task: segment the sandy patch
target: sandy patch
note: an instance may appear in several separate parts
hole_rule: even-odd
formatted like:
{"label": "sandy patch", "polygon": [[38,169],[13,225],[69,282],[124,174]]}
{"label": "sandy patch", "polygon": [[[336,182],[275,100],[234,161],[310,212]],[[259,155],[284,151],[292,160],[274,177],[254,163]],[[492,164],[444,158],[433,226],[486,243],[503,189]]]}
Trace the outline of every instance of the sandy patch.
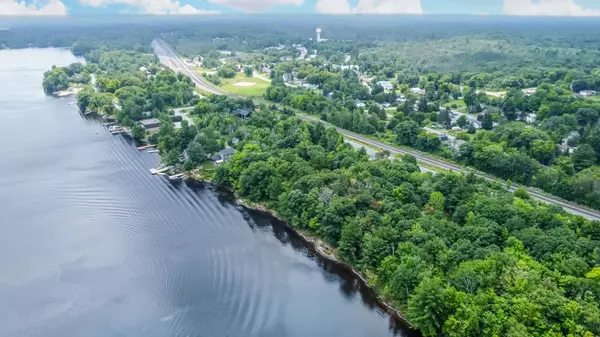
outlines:
{"label": "sandy patch", "polygon": [[256,85],[256,83],[250,82],[237,82],[232,85],[236,86],[247,87]]}

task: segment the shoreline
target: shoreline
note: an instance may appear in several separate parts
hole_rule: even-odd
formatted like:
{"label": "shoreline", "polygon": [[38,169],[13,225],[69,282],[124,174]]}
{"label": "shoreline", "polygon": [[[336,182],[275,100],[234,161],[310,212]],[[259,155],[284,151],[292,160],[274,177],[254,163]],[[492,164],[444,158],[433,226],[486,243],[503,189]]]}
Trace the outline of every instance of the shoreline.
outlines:
{"label": "shoreline", "polygon": [[335,250],[317,237],[313,237],[304,233],[291,225],[285,220],[279,217],[275,211],[261,204],[254,203],[243,199],[231,188],[219,186],[214,183],[210,180],[195,178],[188,175],[188,180],[194,183],[205,184],[218,189],[224,190],[231,194],[234,198],[233,200],[236,206],[240,206],[247,210],[261,213],[277,220],[290,231],[299,238],[317,255],[321,258],[342,268],[358,279],[363,287],[369,290],[374,296],[377,306],[393,318],[400,321],[413,331],[420,333],[420,330],[412,328],[412,325],[408,319],[375,289],[361,273],[353,266],[340,260],[335,255],[327,252]]}
{"label": "shoreline", "polygon": [[[275,211],[261,204],[257,204],[243,199],[233,189],[216,185],[212,180],[203,178],[196,175],[189,171],[176,171],[172,174],[183,174],[189,182],[200,184],[205,184],[217,189],[225,190],[233,196],[232,203],[247,210],[258,212],[273,218],[280,222],[283,226],[303,242],[315,254],[319,257],[341,268],[355,277],[359,280],[361,286],[371,292],[377,306],[391,317],[403,323],[409,329],[421,335],[420,330],[413,328],[409,320],[374,288],[362,274],[353,266],[338,259],[332,252],[334,249],[319,238],[310,236],[304,233],[291,225],[286,221],[278,216]],[[138,144],[148,144],[144,139]],[[162,164],[162,159],[159,154],[159,160]]]}

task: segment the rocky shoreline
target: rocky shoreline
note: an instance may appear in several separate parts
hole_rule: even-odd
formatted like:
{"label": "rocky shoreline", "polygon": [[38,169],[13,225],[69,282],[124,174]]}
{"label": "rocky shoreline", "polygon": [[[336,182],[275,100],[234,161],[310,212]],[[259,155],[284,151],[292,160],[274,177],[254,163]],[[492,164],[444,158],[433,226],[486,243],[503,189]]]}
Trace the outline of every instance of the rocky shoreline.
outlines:
{"label": "rocky shoreline", "polygon": [[[260,212],[276,219],[283,224],[298,237],[302,239],[318,256],[347,270],[360,280],[362,286],[370,290],[374,294],[378,306],[392,317],[405,323],[409,326],[411,326],[410,322],[399,310],[395,308],[371,286],[366,278],[353,266],[340,260],[332,253],[334,249],[326,243],[320,239],[306,234],[290,225],[287,221],[279,217],[275,211],[261,204],[252,203],[240,197],[236,192],[229,188],[225,189],[235,197],[235,204],[249,210]],[[216,184],[209,180],[190,177],[189,180],[197,183],[206,184],[216,188]]]}

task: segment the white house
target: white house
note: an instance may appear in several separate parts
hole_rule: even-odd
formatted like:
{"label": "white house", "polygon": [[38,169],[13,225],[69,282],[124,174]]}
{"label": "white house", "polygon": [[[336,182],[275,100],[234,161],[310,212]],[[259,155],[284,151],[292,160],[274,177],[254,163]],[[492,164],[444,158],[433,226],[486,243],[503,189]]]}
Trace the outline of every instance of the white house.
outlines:
{"label": "white house", "polygon": [[393,91],[393,84],[389,81],[380,81],[376,84],[382,87],[386,93],[392,91]]}
{"label": "white house", "polygon": [[425,95],[426,93],[427,92],[423,89],[421,89],[417,87],[413,88],[410,89],[410,90],[413,94],[420,95]]}

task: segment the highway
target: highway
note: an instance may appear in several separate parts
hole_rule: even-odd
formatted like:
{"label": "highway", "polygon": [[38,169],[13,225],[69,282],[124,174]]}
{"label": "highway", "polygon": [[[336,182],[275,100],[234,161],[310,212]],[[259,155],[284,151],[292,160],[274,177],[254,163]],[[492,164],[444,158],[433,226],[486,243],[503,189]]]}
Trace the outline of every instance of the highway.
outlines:
{"label": "highway", "polygon": [[[457,173],[470,171],[461,166],[434,157],[417,151],[404,149],[371,139],[359,134],[343,129],[336,127],[336,130],[348,138],[373,147],[388,151],[392,154],[409,154],[415,157],[419,163],[440,169]],[[218,95],[223,95],[235,98],[244,98],[227,92],[219,88],[215,88],[211,83],[203,79],[194,73],[190,67],[185,64],[163,40],[159,39],[155,39],[152,44],[155,51],[162,63],[177,72],[183,73],[191,78],[198,88],[206,92]],[[560,206],[568,212],[592,220],[600,221],[600,212],[564,200],[539,191],[535,189],[529,188],[522,186],[532,197],[543,202]],[[316,122],[320,121],[319,118],[307,115],[298,115],[298,117],[307,121]],[[489,181],[494,181],[504,184],[503,180],[474,172],[478,175]],[[514,186],[509,189],[513,191],[519,188]]]}
{"label": "highway", "polygon": [[182,73],[190,77],[197,87],[203,91],[211,94],[222,95],[233,97],[238,97],[221,89],[214,87],[211,83],[199,76],[186,64],[181,60],[163,40],[158,38],[153,40],[152,45],[155,53],[159,58],[160,62],[174,71],[178,73]]}

